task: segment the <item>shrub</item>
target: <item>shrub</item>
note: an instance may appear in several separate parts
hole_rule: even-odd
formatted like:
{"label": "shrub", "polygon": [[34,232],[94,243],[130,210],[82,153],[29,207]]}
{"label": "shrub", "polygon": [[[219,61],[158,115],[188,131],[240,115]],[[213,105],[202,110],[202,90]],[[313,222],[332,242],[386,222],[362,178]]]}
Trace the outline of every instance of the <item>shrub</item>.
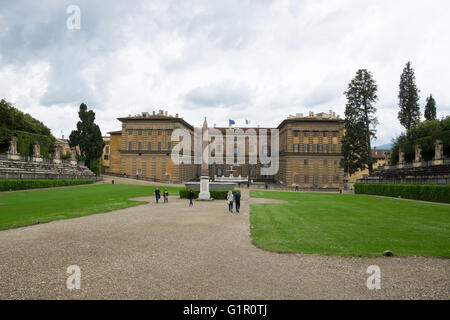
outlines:
{"label": "shrub", "polygon": [[20,190],[40,188],[56,187],[65,186],[86,184],[90,184],[95,181],[91,179],[63,179],[59,180],[39,179],[2,179],[0,182],[0,191]]}
{"label": "shrub", "polygon": [[403,198],[427,201],[450,203],[450,185],[423,185],[401,184],[355,184],[354,189],[356,194],[366,194],[396,197],[400,196]]}
{"label": "shrub", "polygon": [[[226,200],[226,199],[228,192],[227,190],[210,190],[210,194],[211,198],[221,200]],[[180,198],[187,199],[189,195],[189,192],[190,190],[186,188],[182,189],[180,189],[179,194],[180,194]],[[200,192],[199,190],[193,190],[195,199],[196,197],[197,199]],[[239,190],[232,190],[233,194],[234,194]]]}

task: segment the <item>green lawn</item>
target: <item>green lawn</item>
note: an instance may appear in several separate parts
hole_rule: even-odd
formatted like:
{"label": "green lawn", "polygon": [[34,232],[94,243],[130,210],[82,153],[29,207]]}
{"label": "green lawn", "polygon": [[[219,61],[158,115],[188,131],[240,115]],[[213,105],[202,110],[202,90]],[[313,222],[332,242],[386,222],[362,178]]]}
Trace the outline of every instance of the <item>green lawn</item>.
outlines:
{"label": "green lawn", "polygon": [[[49,189],[43,190],[33,190],[18,192],[0,193],[0,230],[35,224],[37,220],[38,222],[43,223],[55,220],[73,218],[125,208],[135,206],[146,202],[127,200],[130,198],[142,196],[154,195],[154,191],[155,187],[151,186],[119,185],[96,184],[98,185],[90,185]],[[178,196],[178,192],[179,188],[172,187],[168,187],[169,195]],[[159,188],[164,191],[164,186]]]}
{"label": "green lawn", "polygon": [[446,205],[425,203],[366,195],[306,193],[258,191],[251,191],[251,197],[282,199],[290,202],[283,204],[252,204],[251,209],[251,234],[254,244],[259,247],[274,251],[366,256],[380,256],[384,250],[391,250],[396,255],[436,256],[450,258],[450,206]]}

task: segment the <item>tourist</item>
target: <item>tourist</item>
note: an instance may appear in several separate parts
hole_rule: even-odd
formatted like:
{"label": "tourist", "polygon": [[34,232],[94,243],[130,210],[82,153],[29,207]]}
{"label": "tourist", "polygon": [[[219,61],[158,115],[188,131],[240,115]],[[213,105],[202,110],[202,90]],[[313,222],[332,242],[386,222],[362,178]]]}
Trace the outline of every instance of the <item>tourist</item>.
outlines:
{"label": "tourist", "polygon": [[160,198],[160,192],[159,188],[156,188],[154,192],[155,192],[156,203],[158,203]]}
{"label": "tourist", "polygon": [[190,201],[189,206],[193,206],[194,193],[192,189],[191,189],[189,193],[189,199]]}
{"label": "tourist", "polygon": [[297,184],[295,187],[295,191],[299,191],[299,186]]}
{"label": "tourist", "polygon": [[234,195],[235,204],[236,212],[237,213],[239,213],[240,207],[240,205],[241,195],[239,191],[237,191]]}
{"label": "tourist", "polygon": [[229,212],[233,213],[233,195],[231,189],[228,193],[227,198],[227,200]]}
{"label": "tourist", "polygon": [[164,199],[164,203],[168,203],[168,198],[169,194],[167,189],[165,189],[163,195]]}

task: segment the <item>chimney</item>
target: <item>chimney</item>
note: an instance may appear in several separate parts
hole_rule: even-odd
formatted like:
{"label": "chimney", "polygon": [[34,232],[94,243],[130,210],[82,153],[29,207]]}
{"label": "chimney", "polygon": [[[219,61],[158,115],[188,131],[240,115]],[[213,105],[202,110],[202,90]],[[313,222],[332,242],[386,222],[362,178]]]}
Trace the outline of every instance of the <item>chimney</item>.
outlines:
{"label": "chimney", "polygon": [[177,112],[175,116],[177,119],[179,116],[179,114]]}

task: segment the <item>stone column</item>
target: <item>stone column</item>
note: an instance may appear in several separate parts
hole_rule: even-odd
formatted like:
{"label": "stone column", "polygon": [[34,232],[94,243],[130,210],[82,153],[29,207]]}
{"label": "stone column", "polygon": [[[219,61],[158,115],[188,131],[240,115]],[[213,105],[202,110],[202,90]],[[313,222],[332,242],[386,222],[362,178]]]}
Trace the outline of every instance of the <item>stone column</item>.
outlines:
{"label": "stone column", "polygon": [[209,181],[208,158],[208,154],[207,150],[208,146],[206,139],[207,138],[208,130],[207,122],[205,118],[202,130],[202,161],[201,168],[200,187],[200,191],[198,199],[201,200],[211,200],[210,196],[209,187]]}
{"label": "stone column", "polygon": [[17,145],[18,139],[16,136],[12,136],[11,139],[8,152],[7,153],[7,159],[10,160],[20,160],[20,156],[17,151]]}

